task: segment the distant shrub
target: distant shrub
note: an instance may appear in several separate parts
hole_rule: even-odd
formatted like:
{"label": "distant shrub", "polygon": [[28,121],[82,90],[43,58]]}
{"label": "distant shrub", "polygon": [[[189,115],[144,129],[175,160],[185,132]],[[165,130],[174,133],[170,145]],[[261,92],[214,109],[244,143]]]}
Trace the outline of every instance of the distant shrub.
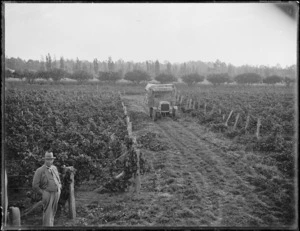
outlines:
{"label": "distant shrub", "polygon": [[204,81],[205,77],[198,74],[198,73],[195,73],[191,74],[185,75],[181,77],[182,81],[188,84],[188,85],[192,85],[192,84]]}
{"label": "distant shrub", "polygon": [[272,84],[274,84],[279,83],[283,81],[283,77],[282,79],[281,77],[276,75],[271,75],[273,76],[269,76],[264,79],[263,78],[263,83]]}
{"label": "distant shrub", "polygon": [[211,82],[214,85],[222,84],[226,82],[229,82],[230,80],[229,75],[226,73],[220,73],[216,74],[211,74],[207,76],[207,81]]}
{"label": "distant shrub", "polygon": [[100,81],[104,81],[115,82],[121,79],[121,74],[118,72],[99,72],[98,78]]}
{"label": "distant shrub", "polygon": [[88,81],[86,80],[91,79],[93,78],[92,74],[89,73],[85,71],[81,70],[74,72],[71,76],[70,74],[70,78],[78,81],[81,82]]}
{"label": "distant shrub", "polygon": [[177,82],[177,78],[173,75],[172,74],[168,74],[162,73],[155,77],[155,81],[156,80],[162,83],[166,83]]}
{"label": "distant shrub", "polygon": [[237,83],[242,84],[247,84],[260,83],[262,81],[262,77],[258,74],[254,73],[246,73],[238,75],[234,78]]}
{"label": "distant shrub", "polygon": [[142,81],[149,81],[151,79],[150,75],[143,71],[139,70],[132,70],[134,71],[127,72],[125,75],[124,79],[127,80],[137,83],[140,83]]}

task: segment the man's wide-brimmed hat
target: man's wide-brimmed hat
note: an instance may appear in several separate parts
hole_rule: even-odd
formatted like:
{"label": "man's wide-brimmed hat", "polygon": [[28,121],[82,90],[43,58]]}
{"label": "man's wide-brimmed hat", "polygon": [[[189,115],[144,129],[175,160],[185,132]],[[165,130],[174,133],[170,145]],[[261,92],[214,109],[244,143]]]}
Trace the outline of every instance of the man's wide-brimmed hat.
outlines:
{"label": "man's wide-brimmed hat", "polygon": [[54,159],[57,157],[54,157],[52,152],[46,152],[45,155],[44,159]]}

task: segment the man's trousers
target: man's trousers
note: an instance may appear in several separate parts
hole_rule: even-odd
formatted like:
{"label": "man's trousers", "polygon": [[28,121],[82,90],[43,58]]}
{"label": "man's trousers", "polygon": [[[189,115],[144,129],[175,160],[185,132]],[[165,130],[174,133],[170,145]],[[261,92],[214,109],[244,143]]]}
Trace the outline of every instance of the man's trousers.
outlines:
{"label": "man's trousers", "polygon": [[51,192],[45,191],[44,190],[42,199],[43,203],[43,226],[53,226],[54,222],[54,218],[57,210],[59,198],[61,193],[60,190],[57,192]]}

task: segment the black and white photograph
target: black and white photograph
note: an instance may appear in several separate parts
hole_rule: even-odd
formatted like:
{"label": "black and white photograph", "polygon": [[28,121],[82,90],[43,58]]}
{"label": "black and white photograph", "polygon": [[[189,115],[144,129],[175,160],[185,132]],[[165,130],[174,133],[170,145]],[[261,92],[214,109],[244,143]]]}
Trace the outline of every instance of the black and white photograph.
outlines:
{"label": "black and white photograph", "polygon": [[1,174],[2,230],[54,229],[58,230],[118,228],[135,229],[210,229],[267,229],[298,230],[298,127],[298,104],[299,2],[193,2],[140,2],[21,2],[3,1],[2,6],[2,52],[1,99],[2,117]]}

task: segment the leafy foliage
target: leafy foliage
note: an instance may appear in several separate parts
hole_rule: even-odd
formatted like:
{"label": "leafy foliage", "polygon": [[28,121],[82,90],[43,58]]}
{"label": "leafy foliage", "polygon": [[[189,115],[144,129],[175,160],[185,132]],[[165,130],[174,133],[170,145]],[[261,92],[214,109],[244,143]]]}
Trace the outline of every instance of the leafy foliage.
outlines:
{"label": "leafy foliage", "polygon": [[190,85],[196,83],[201,82],[205,79],[204,76],[202,76],[196,73],[191,74],[182,76],[182,81]]}
{"label": "leafy foliage", "polygon": [[240,84],[247,84],[260,83],[262,81],[262,77],[259,75],[255,73],[245,73],[243,74],[238,75],[235,77],[235,81]]}
{"label": "leafy foliage", "polygon": [[163,73],[155,77],[155,79],[161,83],[168,83],[175,82],[177,81],[176,77],[171,74],[167,74]]}
{"label": "leafy foliage", "polygon": [[116,82],[116,81],[121,79],[121,76],[119,72],[99,72],[98,79],[102,81]]}
{"label": "leafy foliage", "polygon": [[[135,153],[132,148],[132,143],[128,137],[126,125],[120,99],[117,94],[107,93],[98,94],[94,88],[88,88],[84,91],[57,89],[48,90],[42,89],[8,89],[5,104],[5,128],[6,134],[5,149],[9,182],[9,187],[19,187],[23,185],[30,186],[35,170],[43,164],[44,150],[51,149],[56,157],[55,164],[61,173],[62,165],[73,166],[78,170],[75,176],[75,184],[81,184],[84,180],[97,179],[99,184],[104,185],[114,182],[113,178],[122,171],[126,173],[123,179],[117,184],[112,185],[111,191],[123,190],[135,171],[136,160],[134,160]],[[126,160],[122,162],[115,162],[122,155],[126,155]]]}
{"label": "leafy foliage", "polygon": [[142,81],[149,81],[151,79],[149,75],[145,72],[140,70],[132,70],[134,71],[127,72],[125,75],[124,79],[127,80],[137,83],[140,83]]}
{"label": "leafy foliage", "polygon": [[208,75],[207,80],[213,84],[215,85],[220,84],[227,82],[229,82],[230,79],[228,74],[226,73],[222,73],[218,74],[212,74]]}
{"label": "leafy foliage", "polygon": [[270,76],[269,76],[264,79],[263,78],[263,83],[272,84],[274,84],[282,82],[283,80],[280,76],[274,75]]}
{"label": "leafy foliage", "polygon": [[69,77],[80,82],[83,82],[93,78],[93,76],[89,73],[85,71],[81,70],[77,70],[79,71],[76,71]]}
{"label": "leafy foliage", "polygon": [[295,83],[295,79],[291,79],[291,78],[286,77],[285,76],[284,81],[287,86],[289,86],[293,83]]}

